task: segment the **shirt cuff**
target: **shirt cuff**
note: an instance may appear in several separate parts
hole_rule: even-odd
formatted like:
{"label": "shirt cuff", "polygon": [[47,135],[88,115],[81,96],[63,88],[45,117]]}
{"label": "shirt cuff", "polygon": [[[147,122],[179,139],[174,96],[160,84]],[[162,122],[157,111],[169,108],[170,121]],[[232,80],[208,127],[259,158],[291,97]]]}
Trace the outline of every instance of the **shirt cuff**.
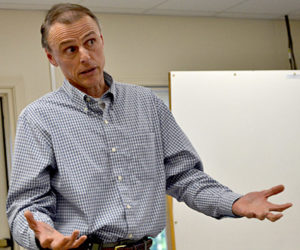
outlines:
{"label": "shirt cuff", "polygon": [[[34,215],[34,219],[38,221],[42,221],[42,222],[46,223],[52,227],[53,227],[53,223],[51,219],[46,215],[42,213],[38,212],[34,212],[33,215]],[[36,238],[33,230],[29,229],[30,231],[30,236],[29,234],[30,240],[30,246],[32,246],[32,249],[43,249],[39,243],[39,242]]]}
{"label": "shirt cuff", "polygon": [[221,218],[228,217],[237,218],[241,218],[241,217],[234,214],[233,214],[232,210],[232,206],[235,201],[239,199],[243,195],[232,192],[227,192],[223,194],[219,202],[219,212],[220,216],[219,219]]}
{"label": "shirt cuff", "polygon": [[34,232],[33,233],[32,229],[29,235],[30,249],[39,249],[39,248],[36,243],[36,240]]}

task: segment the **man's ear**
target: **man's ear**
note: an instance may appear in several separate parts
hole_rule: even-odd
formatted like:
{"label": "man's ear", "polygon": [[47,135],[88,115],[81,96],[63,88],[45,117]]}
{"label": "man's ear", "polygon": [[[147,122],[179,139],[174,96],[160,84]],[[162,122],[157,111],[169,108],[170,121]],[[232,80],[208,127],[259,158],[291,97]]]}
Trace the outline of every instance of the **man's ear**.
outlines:
{"label": "man's ear", "polygon": [[104,39],[102,33],[100,33],[100,38],[102,42],[102,46],[104,46]]}
{"label": "man's ear", "polygon": [[45,48],[45,52],[49,61],[53,66],[57,67],[58,65],[56,61],[51,52],[50,52],[46,49]]}

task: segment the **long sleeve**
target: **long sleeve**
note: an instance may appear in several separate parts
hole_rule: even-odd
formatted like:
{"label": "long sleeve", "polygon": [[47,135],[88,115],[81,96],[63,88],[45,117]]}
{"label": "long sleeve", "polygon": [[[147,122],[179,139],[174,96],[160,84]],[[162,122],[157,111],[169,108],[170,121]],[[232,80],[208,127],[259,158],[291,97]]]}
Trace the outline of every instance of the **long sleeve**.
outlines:
{"label": "long sleeve", "polygon": [[55,195],[51,190],[50,181],[50,177],[53,171],[54,159],[51,144],[51,139],[44,128],[43,129],[39,121],[31,119],[30,115],[25,110],[19,117],[16,136],[13,162],[12,171],[10,179],[10,185],[7,202],[7,215],[11,231],[15,240],[22,246],[28,249],[37,249],[35,242],[35,237],[33,232],[29,227],[24,214],[25,210],[30,210],[34,215],[35,219],[49,224],[53,226],[52,219],[54,215],[56,203]]}
{"label": "long sleeve", "polygon": [[167,187],[167,193],[175,198],[179,201],[183,201],[191,208],[210,216],[217,218],[221,218],[225,216],[235,217],[232,212],[232,203],[241,196],[233,192],[227,187],[221,184],[205,173],[200,158],[189,140],[180,128],[169,110],[161,100],[157,99],[158,115],[159,115],[162,138],[164,153],[164,163],[166,171]]}

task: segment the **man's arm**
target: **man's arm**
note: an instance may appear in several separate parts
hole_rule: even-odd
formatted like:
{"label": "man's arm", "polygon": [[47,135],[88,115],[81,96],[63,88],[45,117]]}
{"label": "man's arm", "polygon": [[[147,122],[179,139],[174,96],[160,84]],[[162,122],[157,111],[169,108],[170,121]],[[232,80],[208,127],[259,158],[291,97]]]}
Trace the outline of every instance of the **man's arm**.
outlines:
{"label": "man's arm", "polygon": [[10,185],[7,202],[7,214],[10,228],[14,238],[19,244],[27,249],[37,249],[36,238],[39,239],[42,246],[49,247],[60,245],[64,245],[69,246],[72,241],[75,245],[83,243],[85,236],[77,241],[73,239],[78,237],[78,232],[74,231],[72,235],[67,237],[62,237],[62,235],[53,228],[56,208],[56,196],[51,187],[51,177],[55,172],[56,165],[51,142],[51,138],[38,116],[32,117],[30,113],[26,109],[19,117],[15,143],[13,163],[12,171],[10,179]]}
{"label": "man's arm", "polygon": [[9,225],[14,238],[20,245],[28,249],[36,249],[35,236],[33,232],[28,226],[24,213],[26,210],[30,210],[34,215],[35,219],[53,226],[52,218],[54,218],[56,207],[56,198],[55,193],[51,191],[50,178],[55,163],[53,155],[50,135],[46,131],[43,127],[40,121],[31,115],[33,112],[29,112],[27,107],[19,117],[16,135],[12,169],[10,179],[10,184],[7,201],[7,213]]}
{"label": "man's arm", "polygon": [[243,196],[236,194],[203,172],[202,164],[198,155],[186,136],[181,130],[166,106],[157,98],[156,103],[160,120],[164,149],[167,183],[167,193],[174,197],[179,201],[183,201],[192,208],[207,215],[217,218],[221,218],[225,216],[236,217],[243,217],[263,219],[267,218],[272,221],[278,220],[282,215],[281,213],[273,214],[272,211],[276,211],[281,212],[293,205],[290,203],[279,205],[268,202],[267,198],[280,192],[284,189],[282,185],[277,186],[270,189],[259,192],[252,192]]}
{"label": "man's arm", "polygon": [[155,104],[160,124],[160,131],[163,148],[164,161],[166,176],[166,189],[167,193],[175,198],[179,201],[183,201],[190,207],[195,210],[218,219],[224,217],[236,217],[232,212],[232,205],[234,201],[241,197],[241,195],[233,192],[228,188],[215,180],[205,173],[204,174],[202,163],[197,153],[187,137],[178,125],[166,105],[158,98],[154,97]]}

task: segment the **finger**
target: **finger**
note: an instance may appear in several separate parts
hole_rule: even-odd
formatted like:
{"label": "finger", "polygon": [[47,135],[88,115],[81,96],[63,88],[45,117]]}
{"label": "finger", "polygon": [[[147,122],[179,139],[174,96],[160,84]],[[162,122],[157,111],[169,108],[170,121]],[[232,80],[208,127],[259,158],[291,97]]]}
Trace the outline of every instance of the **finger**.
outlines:
{"label": "finger", "polygon": [[79,235],[79,231],[78,230],[74,230],[71,236],[71,241],[73,241],[74,242],[77,238]]}
{"label": "finger", "polygon": [[52,242],[53,242],[53,238],[47,237],[49,238],[47,238],[44,240],[40,241],[40,245],[44,248],[46,248],[50,247]]}
{"label": "finger", "polygon": [[67,248],[68,246],[70,241],[70,237],[65,237],[59,241],[55,246],[55,248],[60,249],[64,249],[62,248],[67,249],[69,248]]}
{"label": "finger", "polygon": [[71,248],[68,246],[70,239],[70,238],[71,237],[67,236],[60,239],[57,239],[52,243],[50,248],[54,250],[58,250],[69,249]]}
{"label": "finger", "polygon": [[270,206],[269,211],[274,211],[281,212],[291,207],[294,204],[290,203],[281,204],[277,204],[269,203],[271,204],[271,208]]}
{"label": "finger", "polygon": [[66,248],[69,248],[73,245],[77,238],[79,234],[79,232],[80,231],[76,230],[72,233],[72,235],[68,237],[65,237],[65,238],[67,241],[65,245]]}
{"label": "finger", "polygon": [[84,235],[82,236],[77,240],[75,241],[72,247],[73,248],[78,248],[82,243],[83,245],[84,241],[88,238],[86,237],[88,236]]}
{"label": "finger", "polygon": [[263,213],[259,214],[255,217],[260,220],[264,220],[267,216],[267,214],[266,213]]}
{"label": "finger", "polygon": [[267,219],[273,222],[277,221],[279,219],[284,215],[280,213],[276,214],[270,213],[268,213],[266,217]]}
{"label": "finger", "polygon": [[247,213],[246,212],[245,217],[247,217],[248,219],[255,218],[256,217],[255,213],[251,212]]}
{"label": "finger", "polygon": [[266,197],[271,197],[269,196],[275,195],[283,191],[284,190],[284,186],[282,185],[279,185],[275,186],[269,189],[264,191]]}
{"label": "finger", "polygon": [[37,227],[37,224],[35,219],[34,218],[33,214],[28,210],[24,212],[24,215],[27,221],[30,228],[34,231],[36,231]]}
{"label": "finger", "polygon": [[270,210],[266,209],[261,210],[263,209],[260,210],[255,213],[255,218],[260,219],[258,220],[263,220],[268,216],[266,215],[270,212],[268,211]]}

